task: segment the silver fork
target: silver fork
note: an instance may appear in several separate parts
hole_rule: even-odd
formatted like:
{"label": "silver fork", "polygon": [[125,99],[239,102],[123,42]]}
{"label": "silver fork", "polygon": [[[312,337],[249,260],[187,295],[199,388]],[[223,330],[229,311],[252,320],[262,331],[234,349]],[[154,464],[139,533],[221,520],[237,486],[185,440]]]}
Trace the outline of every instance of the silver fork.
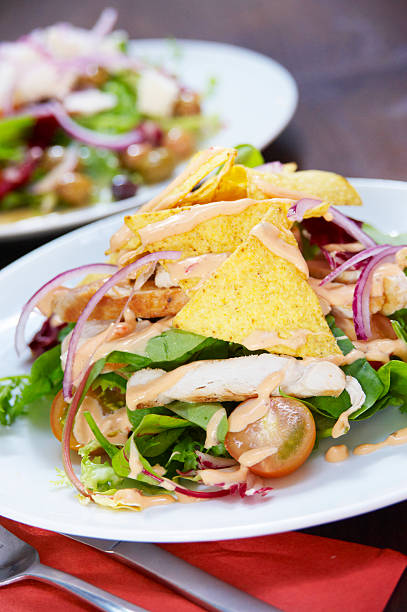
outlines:
{"label": "silver fork", "polygon": [[25,579],[34,579],[50,583],[67,590],[82,599],[100,609],[109,612],[146,612],[145,609],[126,601],[71,575],[41,564],[37,550],[17,537],[0,525],[0,587]]}

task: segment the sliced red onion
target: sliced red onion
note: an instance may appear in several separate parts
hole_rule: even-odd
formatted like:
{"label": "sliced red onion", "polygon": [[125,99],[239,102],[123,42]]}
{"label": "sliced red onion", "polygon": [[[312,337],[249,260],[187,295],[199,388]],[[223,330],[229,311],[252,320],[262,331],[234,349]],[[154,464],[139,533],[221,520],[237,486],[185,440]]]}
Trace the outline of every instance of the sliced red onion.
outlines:
{"label": "sliced red onion", "polygon": [[293,206],[291,206],[287,213],[287,216],[290,220],[299,222],[303,220],[304,215],[307,211],[316,207],[322,203],[322,200],[318,199],[306,198],[302,198],[296,202]]}
{"label": "sliced red onion", "polygon": [[70,441],[74,423],[75,417],[79,407],[79,402],[91,370],[92,366],[89,366],[79,385],[72,402],[68,410],[63,430],[62,445],[62,458],[65,471],[67,476],[72,484],[76,487],[79,492],[86,497],[91,497],[91,495],[80,480],[76,475],[73,469],[70,452]]}
{"label": "sliced red onion", "polygon": [[233,458],[215,457],[206,453],[196,450],[195,453],[198,459],[198,464],[200,469],[206,469],[204,468],[215,469],[220,469],[237,465],[237,462]]}
{"label": "sliced red onion", "polygon": [[110,33],[113,29],[117,20],[118,16],[117,10],[111,7],[108,7],[103,10],[96,23],[92,29],[92,33],[98,37],[102,38]]}
{"label": "sliced red onion", "polygon": [[131,131],[124,134],[115,135],[99,133],[84,127],[71,119],[60,104],[54,103],[51,106],[52,113],[59,124],[65,131],[68,134],[73,138],[88,145],[98,147],[119,151],[125,149],[132,144],[140,144],[146,140],[145,132],[138,127]]}
{"label": "sliced red onion", "polygon": [[269,162],[256,167],[256,170],[259,170],[263,172],[272,173],[274,174],[282,172],[284,165],[279,161],[272,161],[274,162]]}
{"label": "sliced red onion", "polygon": [[369,258],[376,256],[380,254],[384,251],[388,249],[388,245],[376,245],[378,246],[371,247],[361,252],[356,254],[335,269],[330,273],[319,283],[321,286],[327,283],[332,281],[343,272],[352,267]]}
{"label": "sliced red onion", "polygon": [[110,274],[118,268],[110,264],[97,263],[79,266],[59,274],[41,287],[28,301],[23,308],[16,328],[15,337],[15,346],[17,354],[21,355],[26,345],[24,337],[25,329],[29,316],[41,299],[45,297],[48,293],[66,281],[79,275],[89,273],[105,273]]}
{"label": "sliced red onion", "polygon": [[230,490],[226,489],[222,489],[214,491],[202,491],[192,490],[175,484],[174,482],[156,475],[145,469],[143,469],[143,474],[147,475],[156,481],[156,482],[161,484],[166,482],[170,482],[174,487],[174,491],[191,497],[204,499],[217,498],[227,496],[231,494]]}
{"label": "sliced red onion", "polygon": [[77,146],[73,143],[66,149],[61,161],[61,162],[51,169],[49,173],[45,175],[42,179],[36,182],[32,187],[31,191],[35,194],[43,194],[52,191],[59,183],[64,175],[75,170],[78,162],[78,155]]}
{"label": "sliced red onion", "polygon": [[64,398],[68,401],[72,398],[73,382],[73,364],[78,345],[84,325],[96,306],[107,292],[118,283],[124,280],[131,274],[138,269],[148,264],[164,259],[179,259],[182,254],[178,251],[159,251],[145,256],[117,271],[100,287],[90,299],[77,321],[71,336],[69,344],[64,374],[63,389]]}
{"label": "sliced red onion", "polygon": [[376,246],[377,243],[360,228],[353,220],[349,218],[344,214],[335,208],[331,206],[328,212],[332,214],[332,222],[334,223],[343,229],[351,236],[366,247],[371,247]]}
{"label": "sliced red onion", "polygon": [[358,280],[355,288],[352,307],[354,320],[354,325],[357,338],[361,340],[368,340],[371,336],[370,303],[370,293],[373,274],[376,267],[381,264],[389,260],[393,259],[395,254],[403,247],[399,246],[387,246],[379,253],[372,257],[370,261],[362,271]]}

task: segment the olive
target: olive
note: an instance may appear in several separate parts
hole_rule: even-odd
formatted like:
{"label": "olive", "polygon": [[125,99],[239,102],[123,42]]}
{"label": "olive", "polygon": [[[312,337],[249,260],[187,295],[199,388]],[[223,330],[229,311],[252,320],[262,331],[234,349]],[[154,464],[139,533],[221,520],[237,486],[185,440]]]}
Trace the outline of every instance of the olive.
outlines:
{"label": "olive", "polygon": [[50,170],[61,162],[65,154],[65,148],[59,145],[55,145],[48,148],[43,155],[42,164],[45,170]]}
{"label": "olive", "polygon": [[104,68],[100,66],[93,65],[87,67],[85,73],[78,77],[76,85],[79,89],[86,88],[92,86],[97,88],[103,85],[107,81],[108,77],[108,73]]}
{"label": "olive", "polygon": [[175,103],[174,108],[174,116],[182,116],[195,115],[201,112],[200,100],[199,95],[191,91],[185,90],[180,92],[179,96]]}
{"label": "olive", "polygon": [[192,133],[180,127],[172,127],[164,136],[163,145],[169,149],[177,158],[182,159],[189,157],[195,149],[196,142]]}
{"label": "olive", "polygon": [[112,194],[115,200],[122,200],[133,196],[137,193],[138,186],[124,175],[116,175],[112,181]]}
{"label": "olive", "polygon": [[92,183],[89,178],[82,174],[77,172],[67,172],[61,179],[56,189],[58,196],[68,204],[75,206],[80,206],[89,202],[92,190]]}
{"label": "olive", "polygon": [[316,434],[315,422],[309,409],[301,402],[293,398],[278,397],[270,397],[270,406],[265,416],[250,424],[243,430],[238,432],[228,432],[225,441],[226,450],[238,461],[245,452],[264,449],[270,454],[253,465],[247,464],[252,472],[263,477],[280,477],[291,473],[301,466],[309,456],[314,446]]}
{"label": "olive", "polygon": [[132,171],[138,171],[145,161],[147,156],[152,150],[152,145],[147,143],[141,144],[133,144],[128,147],[125,151],[121,153],[120,157],[121,161],[125,168]]}
{"label": "olive", "polygon": [[171,176],[175,166],[175,158],[171,151],[164,147],[160,147],[150,151],[147,155],[143,156],[140,162],[138,169],[146,183],[153,183],[162,181]]}

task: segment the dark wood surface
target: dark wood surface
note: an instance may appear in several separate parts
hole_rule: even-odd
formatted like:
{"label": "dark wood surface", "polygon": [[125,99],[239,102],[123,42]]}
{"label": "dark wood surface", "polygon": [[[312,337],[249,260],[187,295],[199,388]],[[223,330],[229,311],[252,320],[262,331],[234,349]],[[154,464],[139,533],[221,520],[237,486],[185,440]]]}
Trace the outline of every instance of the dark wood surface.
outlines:
{"label": "dark wood surface", "polygon": [[[120,0],[112,3],[120,12],[119,25],[127,30],[132,37],[163,37],[194,38],[227,42],[248,47],[272,57],[284,64],[293,74],[299,86],[300,100],[297,112],[290,126],[266,151],[267,159],[297,160],[302,168],[328,169],[350,176],[407,179],[407,3],[402,0],[224,0]],[[78,25],[92,26],[104,4],[95,0],[17,0],[6,2],[1,2],[0,39],[9,40],[37,26],[44,26],[56,21],[68,20]],[[310,533],[386,548],[392,548],[407,554],[407,530],[405,526],[407,501],[369,514],[305,530]],[[27,241],[1,246],[0,265],[4,265],[37,246],[39,242]],[[385,610],[391,612],[407,609],[407,577],[403,577]],[[262,95],[261,84],[253,95]],[[245,86],[243,73],[241,87]]]}

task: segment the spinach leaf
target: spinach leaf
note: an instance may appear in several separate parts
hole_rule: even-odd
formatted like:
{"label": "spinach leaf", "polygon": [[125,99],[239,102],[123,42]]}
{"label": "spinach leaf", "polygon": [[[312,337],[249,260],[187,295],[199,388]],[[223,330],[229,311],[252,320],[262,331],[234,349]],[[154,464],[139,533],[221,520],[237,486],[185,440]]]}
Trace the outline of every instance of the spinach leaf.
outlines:
{"label": "spinach leaf", "polygon": [[143,456],[150,458],[157,458],[167,451],[173,445],[183,432],[182,428],[165,430],[155,435],[141,437],[136,439],[136,444],[139,451]]}
{"label": "spinach leaf", "polygon": [[[168,408],[186,420],[206,430],[209,421],[216,412],[223,407],[221,403],[192,403],[176,401],[168,405]],[[218,425],[217,434],[219,441],[223,442],[228,430],[228,424],[226,415],[225,414]]]}
{"label": "spinach leaf", "polygon": [[407,308],[403,308],[395,312],[391,315],[389,317],[390,320],[397,337],[407,343]]}

